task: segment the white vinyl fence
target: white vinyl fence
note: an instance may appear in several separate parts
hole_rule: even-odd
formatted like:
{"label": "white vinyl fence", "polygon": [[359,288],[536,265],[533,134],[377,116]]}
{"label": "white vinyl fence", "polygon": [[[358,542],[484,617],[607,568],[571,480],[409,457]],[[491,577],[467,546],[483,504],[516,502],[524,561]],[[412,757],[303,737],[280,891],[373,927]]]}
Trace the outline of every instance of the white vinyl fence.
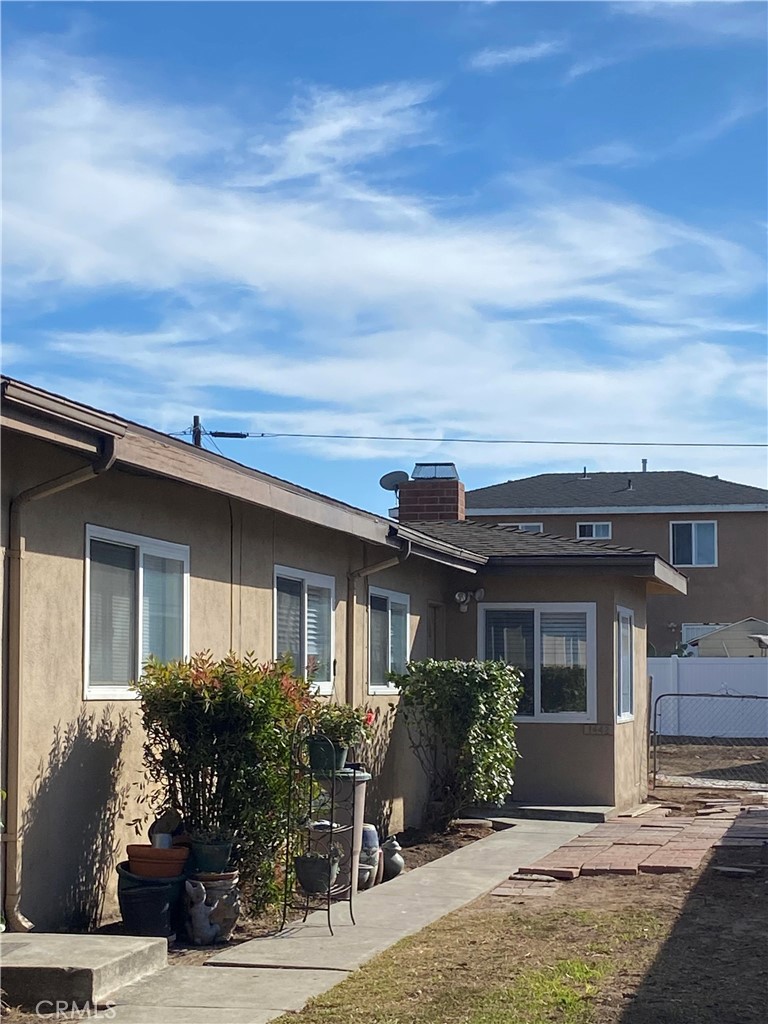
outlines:
{"label": "white vinyl fence", "polygon": [[[651,729],[664,736],[715,737],[752,739],[765,739],[768,735],[768,688],[768,658],[673,658],[648,658],[648,671],[651,681]],[[765,698],[761,700],[714,700],[676,699],[662,700],[656,706],[656,699],[665,694],[706,694],[710,695],[727,694]],[[654,708],[658,712],[654,721]]]}

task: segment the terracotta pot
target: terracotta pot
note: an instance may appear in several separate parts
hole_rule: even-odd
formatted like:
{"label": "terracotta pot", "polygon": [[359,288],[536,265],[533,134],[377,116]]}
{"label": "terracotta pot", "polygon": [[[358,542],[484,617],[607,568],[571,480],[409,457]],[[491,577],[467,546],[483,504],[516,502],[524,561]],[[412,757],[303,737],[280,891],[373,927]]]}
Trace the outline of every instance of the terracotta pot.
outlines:
{"label": "terracotta pot", "polygon": [[183,873],[185,863],[189,855],[188,847],[175,847],[168,849],[160,849],[148,844],[128,844],[127,849],[129,864],[129,871],[134,875],[151,878],[173,878]]}

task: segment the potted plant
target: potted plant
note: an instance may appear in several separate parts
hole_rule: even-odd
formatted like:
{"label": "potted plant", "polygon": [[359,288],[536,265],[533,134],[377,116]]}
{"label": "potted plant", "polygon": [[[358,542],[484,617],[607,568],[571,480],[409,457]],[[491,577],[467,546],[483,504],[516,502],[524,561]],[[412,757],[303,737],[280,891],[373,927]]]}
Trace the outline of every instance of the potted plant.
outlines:
{"label": "potted plant", "polygon": [[316,851],[309,852],[295,857],[294,862],[297,880],[302,889],[309,895],[319,895],[326,894],[332,887],[338,875],[341,855],[341,849],[334,844],[327,853]]}
{"label": "potted plant", "polygon": [[317,701],[311,710],[309,716],[313,726],[313,734],[307,740],[308,754],[310,766],[317,771],[339,771],[345,767],[349,747],[364,740],[369,735],[374,719],[373,712],[363,707],[355,707],[345,704],[338,705]]}
{"label": "potted plant", "polygon": [[155,830],[174,833],[173,846],[185,842],[192,847],[189,871],[220,874],[237,867],[248,888],[251,907],[259,911],[274,897],[275,865],[284,841],[284,811],[289,779],[287,764],[293,726],[313,703],[307,682],[294,676],[289,662],[260,663],[251,654],[239,657],[232,653],[217,662],[205,651],[183,660],[165,663],[150,658],[134,688],[139,696],[145,738],[144,753],[148,779],[155,784],[156,805],[170,809],[174,815]]}

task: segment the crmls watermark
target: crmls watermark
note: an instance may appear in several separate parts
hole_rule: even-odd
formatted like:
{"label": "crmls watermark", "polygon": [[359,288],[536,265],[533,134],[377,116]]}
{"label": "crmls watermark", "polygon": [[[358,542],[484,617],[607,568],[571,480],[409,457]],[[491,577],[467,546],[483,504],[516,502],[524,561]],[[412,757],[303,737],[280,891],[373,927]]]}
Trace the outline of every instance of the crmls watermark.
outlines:
{"label": "crmls watermark", "polygon": [[70,1002],[63,1000],[42,1000],[35,1005],[35,1014],[42,1019],[69,1020],[74,1021],[83,1020],[99,1014],[100,1019],[112,1019],[117,1015],[113,1004],[100,1005],[88,1002],[81,1005],[75,1002]]}

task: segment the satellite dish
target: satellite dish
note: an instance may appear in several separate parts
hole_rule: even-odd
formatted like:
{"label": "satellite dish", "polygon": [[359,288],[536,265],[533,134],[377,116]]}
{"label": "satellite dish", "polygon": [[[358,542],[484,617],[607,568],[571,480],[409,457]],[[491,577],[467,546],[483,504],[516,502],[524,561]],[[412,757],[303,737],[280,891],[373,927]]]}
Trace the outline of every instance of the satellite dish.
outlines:
{"label": "satellite dish", "polygon": [[409,479],[409,474],[404,471],[392,471],[382,476],[380,480],[380,486],[384,489],[390,491],[397,491],[401,484],[406,483]]}

